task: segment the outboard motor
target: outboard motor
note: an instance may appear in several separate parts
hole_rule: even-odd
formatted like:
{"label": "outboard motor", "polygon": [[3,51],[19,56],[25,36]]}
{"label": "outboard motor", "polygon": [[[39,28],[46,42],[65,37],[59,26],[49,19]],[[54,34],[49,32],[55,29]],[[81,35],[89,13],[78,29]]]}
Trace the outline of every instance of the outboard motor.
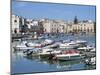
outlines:
{"label": "outboard motor", "polygon": [[28,47],[30,46],[26,43],[24,44]]}
{"label": "outboard motor", "polygon": [[33,51],[29,51],[31,52],[27,53],[27,56],[29,56],[33,54]]}
{"label": "outboard motor", "polygon": [[52,60],[54,56],[54,54],[52,54],[47,58],[50,60]]}

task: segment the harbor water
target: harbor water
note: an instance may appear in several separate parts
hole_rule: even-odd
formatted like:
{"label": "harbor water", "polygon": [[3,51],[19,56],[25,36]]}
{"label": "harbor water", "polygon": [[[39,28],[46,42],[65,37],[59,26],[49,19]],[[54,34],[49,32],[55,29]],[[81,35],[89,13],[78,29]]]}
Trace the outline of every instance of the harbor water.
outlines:
{"label": "harbor water", "polygon": [[[92,67],[88,65],[86,65],[83,61],[83,60],[67,61],[58,61],[43,59],[35,57],[28,57],[24,56],[22,52],[20,51],[14,51],[12,47],[11,62],[11,72],[12,74],[25,73],[31,73],[44,72],[48,72],[63,71],[69,71],[82,70],[86,70],[95,69],[92,65]],[[51,37],[48,38],[58,41],[56,40],[66,40],[70,39],[73,40],[78,39],[85,40],[89,43],[87,44],[90,45],[91,47],[91,45],[95,47],[96,41],[96,36],[94,35],[67,35],[67,34],[65,35],[61,34],[63,35],[59,35],[56,37],[57,36]],[[14,41],[14,42],[10,44],[14,45],[19,42],[17,42]]]}

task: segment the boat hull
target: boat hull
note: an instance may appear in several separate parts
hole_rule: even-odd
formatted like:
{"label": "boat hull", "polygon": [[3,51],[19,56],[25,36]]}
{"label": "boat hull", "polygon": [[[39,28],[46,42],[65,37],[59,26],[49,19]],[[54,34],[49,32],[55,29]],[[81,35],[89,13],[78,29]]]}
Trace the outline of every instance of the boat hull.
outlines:
{"label": "boat hull", "polygon": [[58,60],[79,60],[85,58],[79,55],[77,56],[71,56],[61,57],[57,57]]}
{"label": "boat hull", "polygon": [[28,50],[29,49],[30,50],[34,48],[32,47],[14,47],[14,49],[19,50]]}

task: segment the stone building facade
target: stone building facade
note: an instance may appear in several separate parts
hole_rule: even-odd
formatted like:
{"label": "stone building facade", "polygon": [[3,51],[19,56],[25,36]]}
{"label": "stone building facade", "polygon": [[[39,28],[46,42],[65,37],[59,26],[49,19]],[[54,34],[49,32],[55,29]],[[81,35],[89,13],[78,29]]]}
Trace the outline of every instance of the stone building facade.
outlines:
{"label": "stone building facade", "polygon": [[66,31],[67,23],[66,23],[62,21],[49,20],[45,20],[43,23],[44,32],[47,33],[66,33]]}
{"label": "stone building facade", "polygon": [[12,23],[11,27],[12,33],[19,33],[19,31],[20,27],[19,29],[20,21],[20,17],[15,15],[12,15],[12,20],[11,25]]}
{"label": "stone building facade", "polygon": [[94,33],[95,32],[94,29],[95,31],[94,27],[94,25],[95,27],[94,22],[81,22],[77,24],[68,24],[67,27],[67,33],[72,33],[70,32],[79,33],[83,32],[88,33]]}

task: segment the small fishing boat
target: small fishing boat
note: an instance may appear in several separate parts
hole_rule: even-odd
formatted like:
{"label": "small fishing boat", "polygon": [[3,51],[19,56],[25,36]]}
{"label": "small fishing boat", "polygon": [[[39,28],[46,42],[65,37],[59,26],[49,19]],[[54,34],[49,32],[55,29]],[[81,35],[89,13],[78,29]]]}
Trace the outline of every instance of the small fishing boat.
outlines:
{"label": "small fishing boat", "polygon": [[55,55],[56,59],[59,60],[76,60],[84,58],[84,55],[82,54],[80,54],[80,52],[76,50],[66,50],[68,51],[64,51],[60,54]]}

